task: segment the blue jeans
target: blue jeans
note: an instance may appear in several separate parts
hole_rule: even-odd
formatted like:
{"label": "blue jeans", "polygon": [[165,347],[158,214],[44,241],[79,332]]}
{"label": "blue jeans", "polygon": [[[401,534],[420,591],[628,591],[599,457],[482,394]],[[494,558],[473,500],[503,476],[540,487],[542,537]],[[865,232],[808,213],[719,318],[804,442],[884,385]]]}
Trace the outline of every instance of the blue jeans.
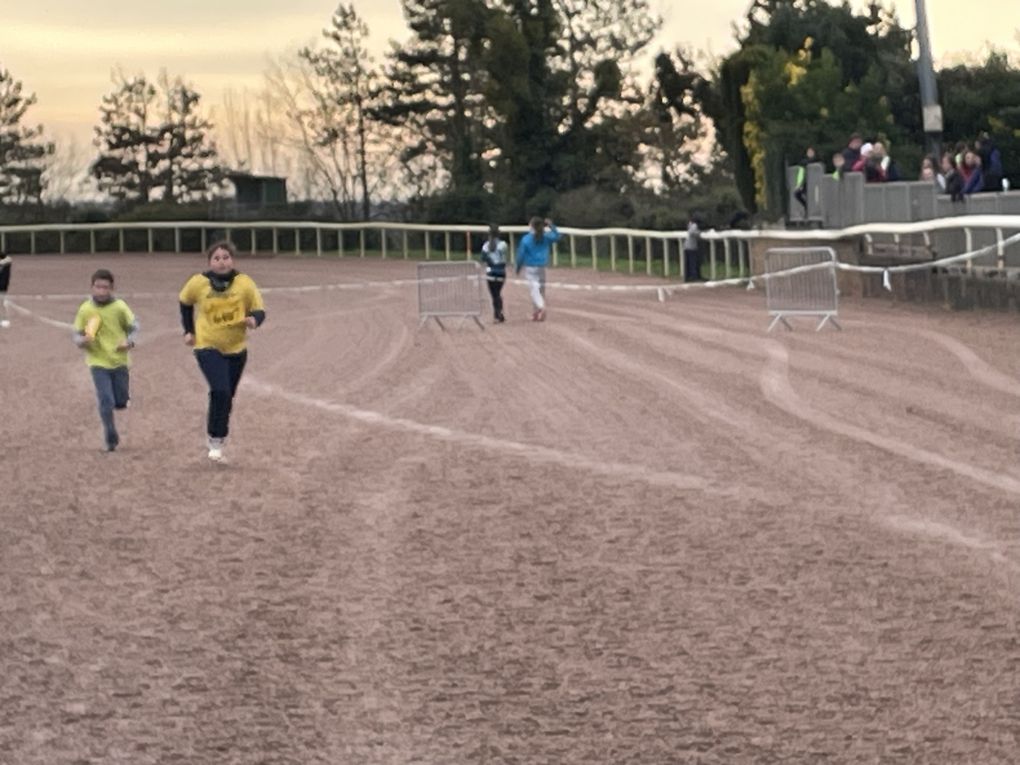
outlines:
{"label": "blue jeans", "polygon": [[114,410],[126,408],[129,398],[129,369],[125,366],[111,369],[100,367],[90,367],[96,393],[99,413],[104,429],[105,442],[108,448],[113,449],[119,444],[119,438],[114,421]]}
{"label": "blue jeans", "polygon": [[226,438],[229,431],[229,420],[233,401],[247,360],[247,350],[237,354],[224,354],[217,350],[209,348],[195,349],[195,355],[199,366],[209,385],[209,405],[207,421],[207,433],[211,438]]}

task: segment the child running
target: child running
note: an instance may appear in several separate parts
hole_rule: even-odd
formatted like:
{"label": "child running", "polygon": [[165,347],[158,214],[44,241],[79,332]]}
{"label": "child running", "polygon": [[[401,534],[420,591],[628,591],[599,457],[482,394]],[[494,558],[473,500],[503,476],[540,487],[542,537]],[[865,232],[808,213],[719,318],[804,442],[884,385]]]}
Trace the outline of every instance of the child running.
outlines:
{"label": "child running", "polygon": [[219,241],[207,250],[208,271],[191,276],[180,292],[179,301],[185,344],[193,347],[196,359],[209,387],[207,427],[209,460],[223,462],[232,404],[247,360],[247,332],[260,326],[266,318],[262,298],[254,280],[234,268],[236,251],[231,242]]}
{"label": "child running", "polygon": [[129,364],[128,351],[135,346],[139,323],[126,303],[113,295],[114,278],[110,270],[100,269],[93,274],[91,280],[91,297],[80,305],[74,321],[74,342],[85,351],[86,363],[90,369],[96,392],[99,414],[103,426],[105,449],[109,452],[115,451],[121,441],[115,425],[114,411],[127,408],[129,400]]}

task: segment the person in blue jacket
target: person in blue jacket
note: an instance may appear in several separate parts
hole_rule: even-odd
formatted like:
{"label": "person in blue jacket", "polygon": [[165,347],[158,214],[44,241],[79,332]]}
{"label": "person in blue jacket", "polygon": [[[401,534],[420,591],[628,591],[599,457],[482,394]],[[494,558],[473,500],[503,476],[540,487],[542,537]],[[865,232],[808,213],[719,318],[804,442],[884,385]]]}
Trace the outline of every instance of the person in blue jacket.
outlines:
{"label": "person in blue jacket", "polygon": [[521,238],[518,247],[515,273],[520,274],[522,268],[529,286],[530,294],[534,309],[532,316],[533,321],[544,321],[546,316],[546,302],[544,296],[546,280],[546,271],[552,246],[559,238],[559,233],[551,220],[533,216],[530,222],[530,231]]}

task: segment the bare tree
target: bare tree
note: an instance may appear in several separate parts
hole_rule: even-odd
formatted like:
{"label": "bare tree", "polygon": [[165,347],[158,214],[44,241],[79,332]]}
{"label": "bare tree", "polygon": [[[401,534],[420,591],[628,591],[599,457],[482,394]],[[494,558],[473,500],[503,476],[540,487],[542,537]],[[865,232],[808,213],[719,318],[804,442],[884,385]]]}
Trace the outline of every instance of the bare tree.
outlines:
{"label": "bare tree", "polygon": [[395,191],[389,168],[396,155],[390,142],[393,137],[378,125],[365,120],[363,148],[358,136],[358,122],[355,110],[341,106],[332,94],[332,86],[307,58],[299,56],[271,61],[265,74],[268,99],[273,103],[275,113],[284,117],[285,128],[277,132],[284,137],[284,145],[290,152],[292,172],[298,182],[303,183],[310,197],[329,199],[341,219],[354,220],[370,212],[371,200],[374,194]]}
{"label": "bare tree", "polygon": [[286,119],[279,114],[277,101],[267,87],[254,91],[245,89],[239,93],[229,89],[225,92],[221,106],[214,111],[221,153],[229,166],[255,173],[277,175],[284,173],[293,163],[284,135],[288,127]]}
{"label": "bare tree", "polygon": [[67,203],[89,195],[89,186],[93,185],[91,191],[95,191],[89,172],[90,159],[84,146],[73,135],[55,142],[55,150],[48,162],[43,174],[45,188],[43,194],[44,201],[54,203]]}

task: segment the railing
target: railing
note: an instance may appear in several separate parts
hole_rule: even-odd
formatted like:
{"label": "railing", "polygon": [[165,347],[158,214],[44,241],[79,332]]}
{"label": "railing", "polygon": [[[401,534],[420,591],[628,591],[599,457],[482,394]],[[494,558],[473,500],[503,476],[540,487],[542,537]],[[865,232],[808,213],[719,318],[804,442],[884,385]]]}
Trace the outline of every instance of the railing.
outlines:
{"label": "railing", "polygon": [[[242,251],[305,254],[320,256],[398,258],[420,260],[462,260],[476,257],[488,231],[485,226],[387,223],[243,222],[170,221],[20,225],[0,227],[0,250],[12,253],[200,252],[218,238],[230,238]],[[754,240],[820,242],[859,238],[872,250],[883,241],[917,240],[927,252],[923,259],[966,252],[997,243],[996,268],[1020,268],[1020,253],[1012,252],[1004,240],[1020,229],[1020,215],[972,215],[904,223],[871,223],[839,229],[784,230],[776,229],[705,231],[702,273],[711,280],[750,276],[750,245]],[[553,265],[672,277],[685,277],[682,250],[686,231],[659,231],[616,228],[588,229],[561,227],[561,238],[553,250]],[[528,229],[519,224],[501,229],[509,236],[512,260],[519,235]]]}
{"label": "railing", "polygon": [[[411,224],[381,222],[357,223],[214,221],[145,222],[20,225],[0,227],[0,251],[29,253],[176,252],[204,251],[211,242],[225,237],[243,251],[304,254],[345,257],[368,255],[420,260],[452,260],[476,257],[487,234],[486,226]],[[559,228],[561,238],[553,250],[553,264],[670,277],[685,277],[682,250],[687,231]],[[727,242],[716,263],[714,248],[706,268],[713,279],[720,273],[731,275],[749,274],[747,244]],[[515,257],[517,236],[528,230],[526,226],[503,226],[502,231],[509,236],[511,260]]]}
{"label": "railing", "polygon": [[848,172],[836,177],[826,173],[822,163],[811,163],[805,169],[804,207],[795,195],[798,167],[787,168],[788,198],[788,220],[793,224],[838,229],[861,224],[883,222],[914,222],[939,218],[975,215],[1020,215],[1020,192],[983,192],[970,195],[956,201],[941,192],[933,181],[906,181],[875,183],[866,183],[861,172]]}

